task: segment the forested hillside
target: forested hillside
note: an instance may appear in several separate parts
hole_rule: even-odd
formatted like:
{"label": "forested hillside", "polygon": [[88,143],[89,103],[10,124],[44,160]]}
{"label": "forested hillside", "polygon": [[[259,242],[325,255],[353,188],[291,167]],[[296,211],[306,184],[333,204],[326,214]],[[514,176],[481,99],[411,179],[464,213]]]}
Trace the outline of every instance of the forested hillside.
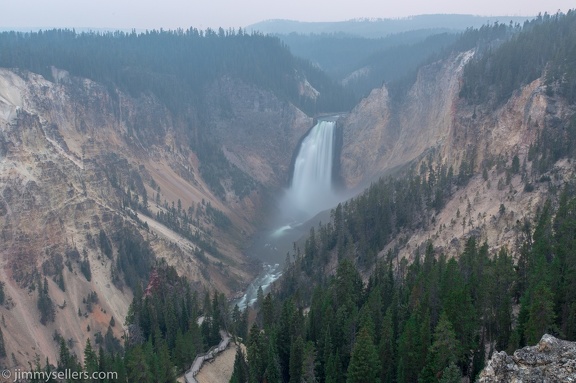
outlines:
{"label": "forested hillside", "polygon": [[[320,72],[293,56],[277,39],[240,33],[186,32],[150,32],[146,34],[77,34],[72,31],[55,30],[35,33],[0,33],[0,232],[4,233],[0,253],[0,309],[3,319],[0,334],[0,365],[4,368],[23,368],[60,364],[75,368],[71,356],[57,354],[62,345],[81,362],[86,340],[119,358],[124,355],[123,328],[132,296],[145,286],[158,259],[163,259],[185,277],[188,288],[196,291],[215,290],[232,295],[245,286],[258,271],[256,262],[247,258],[240,249],[253,229],[263,187],[251,175],[248,165],[241,170],[241,154],[266,164],[282,180],[294,146],[313,120],[295,106],[322,104],[318,92],[335,87],[329,94],[337,94],[339,89]],[[223,141],[231,126],[240,133],[233,140],[241,145],[248,129],[268,141],[259,153],[243,146],[234,163],[224,155]],[[203,347],[189,349],[193,358]],[[192,363],[187,357],[179,365]],[[285,168],[275,165],[286,161]]]}
{"label": "forested hillside", "polygon": [[[247,364],[238,358],[232,381],[335,382],[459,382],[464,375],[473,381],[492,352],[503,350],[511,351],[538,341],[545,332],[570,340],[576,340],[575,254],[576,203],[572,164],[575,124],[572,94],[574,79],[566,63],[572,62],[574,11],[565,15],[543,16],[522,26],[492,25],[479,31],[469,30],[455,46],[463,50],[475,48],[476,56],[465,66],[460,106],[474,115],[466,123],[477,129],[473,121],[494,112],[523,86],[542,77],[549,107],[542,125],[529,126],[536,131],[525,155],[510,153],[490,157],[486,148],[468,147],[460,162],[436,162],[434,152],[392,177],[383,178],[359,196],[333,209],[330,221],[312,229],[304,245],[293,249],[292,260],[276,290],[257,301],[258,317],[249,332],[247,344]],[[413,247],[411,257],[399,257],[399,251],[412,232],[438,227],[436,221],[448,202],[474,179],[487,184],[486,192],[491,189],[490,182],[499,177],[498,190],[509,188],[508,198],[490,203],[500,205],[499,216],[506,215],[509,201],[522,195],[529,197],[536,187],[545,198],[533,207],[534,214],[510,223],[515,237],[512,247],[487,244],[473,224],[473,217],[461,210],[448,212],[453,217],[453,225],[462,224],[462,250],[453,257],[446,256],[443,249],[435,247],[433,235],[424,247]],[[563,120],[552,116],[555,107],[565,110]],[[524,190],[516,190],[509,181],[513,178],[519,179]],[[383,251],[392,240],[396,244]]]}
{"label": "forested hillside", "polygon": [[[508,250],[503,248],[496,254],[489,254],[487,246],[479,243],[472,237],[459,257],[448,259],[436,251],[431,242],[422,255],[417,253],[412,264],[396,263],[393,254],[377,262],[367,283],[358,269],[355,258],[348,253],[341,256],[335,274],[319,282],[305,265],[315,260],[308,252],[297,259],[277,294],[267,296],[259,303],[260,317],[251,329],[248,344],[249,376],[256,381],[292,381],[295,374],[308,381],[314,377],[321,382],[458,382],[463,375],[473,379],[483,367],[486,354],[499,350],[512,350],[537,342],[546,331],[570,340],[576,340],[574,285],[575,261],[573,253],[576,198],[571,197],[574,186],[566,186],[555,210],[549,202],[543,207],[535,223],[526,222],[519,260],[515,263]],[[316,236],[317,246],[325,246],[320,234]],[[520,313],[513,316],[513,307],[519,304]],[[314,278],[316,287],[310,290],[310,278]]]}
{"label": "forested hillside", "polygon": [[508,23],[510,21],[523,23],[527,17],[501,16],[485,16],[454,14],[425,14],[408,17],[388,19],[384,18],[365,18],[331,22],[302,22],[290,20],[268,20],[248,26],[247,29],[276,34],[288,34],[292,33],[307,34],[337,33],[342,32],[348,35],[369,38],[379,38],[394,34],[418,30],[449,28],[455,31],[460,31],[470,28],[478,28],[487,23],[496,21]]}
{"label": "forested hillside", "polygon": [[[77,33],[71,30],[51,30],[32,33],[5,32],[0,35],[0,67],[27,69],[51,79],[51,66],[66,70],[74,75],[117,87],[136,95],[141,92],[151,92],[169,107],[180,112],[189,110],[190,104],[201,103],[204,87],[222,76],[236,77],[248,83],[270,90],[309,113],[345,110],[351,107],[352,99],[339,87],[320,71],[291,55],[288,49],[276,38],[255,33],[247,34],[240,30],[200,30],[193,28],[185,30],[172,31],[154,30],[143,33]],[[317,99],[311,99],[299,93],[299,82],[306,80],[320,92]]]}
{"label": "forested hillside", "polygon": [[570,102],[576,101],[576,76],[573,63],[576,59],[576,15],[574,11],[570,11],[565,15],[561,14],[540,16],[534,20],[525,22],[522,31],[498,49],[489,51],[478,57],[466,67],[461,96],[472,103],[496,106],[508,99],[514,91],[539,77],[544,73],[548,84],[550,94],[556,92]]}
{"label": "forested hillside", "polygon": [[[150,208],[144,182],[118,178],[114,167],[130,169],[127,162],[108,162],[104,177],[122,198],[123,215],[115,219],[110,235],[87,218],[77,225],[81,231],[92,225],[99,238],[86,235],[94,264],[77,250],[66,254],[66,262],[43,262],[42,275],[31,263],[31,274],[17,273],[25,267],[16,261],[15,276],[33,276],[23,286],[36,296],[40,325],[52,324],[67,304],[58,305],[49,292],[70,292],[76,269],[87,283],[108,264],[113,286],[134,292],[121,345],[114,333],[121,333],[115,318],[106,314],[104,332],[81,328],[84,355],[74,355],[75,339],[54,331],[53,340],[60,350],[56,363],[37,359],[31,368],[47,371],[116,371],[120,382],[172,382],[189,367],[194,357],[218,341],[220,329],[226,329],[246,346],[246,358],[239,350],[231,382],[338,383],[384,382],[389,383],[427,382],[460,383],[463,377],[474,380],[491,354],[536,343],[544,333],[576,341],[576,188],[574,167],[576,138],[575,13],[545,15],[522,25],[495,24],[465,31],[440,58],[457,57],[451,63],[463,70],[462,78],[452,79],[460,92],[433,95],[447,98],[438,110],[405,109],[411,114],[440,115],[437,120],[454,128],[434,137],[437,147],[419,146],[414,136],[430,128],[430,120],[411,130],[411,147],[424,148],[415,159],[374,182],[361,194],[335,207],[328,221],[313,227],[308,236],[289,253],[283,277],[267,296],[260,292],[254,311],[228,307],[227,299],[219,293],[198,295],[202,287],[183,278],[166,261],[154,259],[151,245],[154,232],[137,215],[151,217],[178,235],[170,245],[172,252],[187,239],[195,244],[185,262],[213,260],[214,268],[228,274],[222,251],[214,246],[209,228],[230,236],[231,220],[211,202],[224,202],[231,189],[237,197],[248,195],[256,182],[228,160],[213,133],[220,127],[208,119],[208,109],[225,115],[233,110],[229,97],[219,105],[207,105],[206,87],[228,87],[242,96],[228,76],[271,93],[256,93],[256,109],[264,109],[270,94],[311,114],[351,108],[352,97],[311,63],[294,58],[278,39],[239,31],[195,31],[99,34],[57,30],[30,34],[0,33],[0,65],[38,72],[57,83],[60,79],[52,66],[107,84],[111,92],[97,100],[113,98],[117,90],[158,99],[191,130],[184,144],[196,152],[183,156],[198,161],[203,180],[218,198],[182,207],[181,199],[161,202],[162,192],[152,177],[146,179],[154,191],[156,206]],[[411,97],[420,106],[425,90],[441,88],[442,83],[419,82],[410,77],[390,85],[391,107]],[[82,301],[77,316],[87,318],[99,299],[93,290]],[[436,243],[443,230],[460,231],[449,240],[457,252]],[[494,244],[485,232],[486,220],[505,231]],[[19,112],[20,124],[9,124],[15,132],[33,131],[24,112]],[[495,213],[488,216],[473,204],[487,194],[487,202]],[[178,141],[160,141],[167,153],[178,153]],[[513,137],[518,144],[492,149],[502,137]],[[8,361],[3,333],[0,327],[0,361]],[[4,286],[0,282],[0,305],[10,306]],[[39,142],[49,137],[37,117]],[[124,229],[130,219],[143,225],[136,230]],[[43,87],[33,88],[39,94],[51,86],[36,79]],[[446,44],[453,37],[440,35],[438,45]],[[467,208],[447,211],[457,201]],[[425,241],[410,241],[414,233],[424,236]],[[530,212],[510,211],[511,204]],[[189,182],[198,183],[187,167]],[[118,142],[134,138],[126,132]],[[481,185],[468,196],[472,183]],[[429,77],[444,71],[428,70]],[[375,115],[389,113],[376,108]]]}
{"label": "forested hillside", "polygon": [[[174,117],[174,124],[184,127],[187,142],[181,142],[192,149],[199,158],[201,175],[217,196],[224,199],[228,187],[241,199],[257,187],[255,181],[227,159],[222,150],[222,140],[215,132],[215,116],[209,113],[216,110],[220,118],[232,119],[232,102],[220,94],[215,101],[206,95],[212,88],[222,88],[221,82],[237,81],[263,91],[268,91],[283,102],[292,104],[311,116],[320,113],[350,110],[354,101],[354,97],[320,70],[305,60],[292,56],[289,50],[279,39],[255,33],[248,34],[240,30],[199,30],[192,28],[185,31],[148,31],[144,33],[77,33],[71,30],[53,30],[30,33],[6,32],[0,33],[0,67],[15,68],[41,74],[50,81],[59,82],[54,76],[53,68],[68,71],[71,75],[92,80],[108,87],[114,97],[120,98],[119,92],[125,92],[133,97],[151,96],[167,107]],[[122,120],[122,111],[120,107],[114,112]],[[138,133],[140,126],[136,125],[132,128]]]}
{"label": "forested hillside", "polygon": [[[119,323],[112,316],[105,334],[99,332],[95,334],[93,341],[88,338],[83,348],[83,357],[72,352],[70,342],[56,332],[53,339],[59,346],[58,364],[53,367],[41,360],[30,366],[36,371],[54,372],[70,370],[90,374],[100,371],[108,371],[116,373],[115,378],[98,379],[97,382],[176,382],[176,377],[188,369],[197,354],[205,351],[220,340],[219,329],[227,327],[227,302],[222,294],[215,293],[211,295],[207,292],[201,299],[187,279],[179,276],[174,268],[167,266],[165,262],[159,261],[153,268],[144,290],[139,286],[134,289],[135,293],[125,324]],[[118,326],[125,326],[126,330],[122,345],[113,335],[113,330]],[[30,379],[29,382],[56,382],[55,378],[47,379]],[[6,356],[1,354],[5,350],[0,328],[0,358]],[[200,324],[196,321],[201,315],[204,319]],[[3,291],[0,284],[0,299]]]}
{"label": "forested hillside", "polygon": [[358,96],[366,96],[372,89],[380,86],[384,83],[390,83],[399,81],[411,76],[415,73],[417,68],[438,57],[442,54],[443,50],[448,48],[454,41],[458,39],[459,34],[449,33],[435,33],[421,40],[411,43],[405,43],[389,47],[375,52],[357,63],[355,70],[342,80],[346,87],[352,91]]}
{"label": "forested hillside", "polygon": [[447,33],[449,30],[435,29],[424,29],[408,31],[377,38],[370,38],[342,33],[303,34],[294,32],[289,34],[279,34],[278,37],[287,44],[294,55],[308,59],[316,64],[329,75],[337,79],[341,80],[360,66],[369,56],[400,46],[409,46],[420,42],[433,35]]}

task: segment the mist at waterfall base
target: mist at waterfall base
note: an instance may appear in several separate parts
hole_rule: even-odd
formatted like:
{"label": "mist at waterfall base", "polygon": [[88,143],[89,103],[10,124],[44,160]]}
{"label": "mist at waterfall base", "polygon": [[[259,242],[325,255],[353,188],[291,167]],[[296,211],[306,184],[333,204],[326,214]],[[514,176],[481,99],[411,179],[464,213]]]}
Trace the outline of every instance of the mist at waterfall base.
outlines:
{"label": "mist at waterfall base", "polygon": [[293,170],[290,184],[278,201],[278,210],[277,215],[271,224],[272,230],[265,233],[263,246],[266,251],[264,260],[281,264],[285,262],[287,252],[293,253],[293,243],[309,233],[310,227],[317,226],[319,222],[328,222],[330,213],[320,213],[335,207],[344,197],[336,192],[333,183],[333,173],[336,149],[336,122],[331,120],[321,120],[313,127],[301,142],[293,164]]}
{"label": "mist at waterfall base", "polygon": [[333,188],[333,168],[335,148],[335,121],[319,121],[312,129],[302,142],[294,164],[293,174],[290,187],[286,192],[280,204],[280,211],[281,219],[285,221],[290,225],[298,225],[311,218],[319,212],[333,207],[338,201],[338,197]]}
{"label": "mist at waterfall base", "polygon": [[335,121],[320,120],[302,141],[297,155],[294,162],[293,174],[290,185],[284,192],[279,201],[278,212],[270,224],[271,230],[265,231],[254,241],[251,252],[264,262],[264,270],[251,284],[242,298],[236,302],[242,309],[254,303],[257,297],[258,287],[262,286],[264,291],[277,279],[281,276],[282,266],[285,262],[288,253],[293,253],[294,243],[308,234],[311,226],[317,226],[319,222],[326,222],[330,219],[330,215],[324,211],[333,207],[344,198],[336,192],[333,186],[333,167],[335,151]]}

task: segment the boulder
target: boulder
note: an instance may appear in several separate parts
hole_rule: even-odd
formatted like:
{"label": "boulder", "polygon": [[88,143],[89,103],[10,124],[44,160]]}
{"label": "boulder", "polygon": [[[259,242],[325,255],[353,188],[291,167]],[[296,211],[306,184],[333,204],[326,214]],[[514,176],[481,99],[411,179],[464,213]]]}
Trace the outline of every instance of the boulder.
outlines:
{"label": "boulder", "polygon": [[576,342],[572,342],[558,339],[546,333],[537,345],[525,347],[516,351],[510,356],[503,351],[495,353],[479,376],[478,383],[505,382],[541,383],[554,382],[576,382]]}

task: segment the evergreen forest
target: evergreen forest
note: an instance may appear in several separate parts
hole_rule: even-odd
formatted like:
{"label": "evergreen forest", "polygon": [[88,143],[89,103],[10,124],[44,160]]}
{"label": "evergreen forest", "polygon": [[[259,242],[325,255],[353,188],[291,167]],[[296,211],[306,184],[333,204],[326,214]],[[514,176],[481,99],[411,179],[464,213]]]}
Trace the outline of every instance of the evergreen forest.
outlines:
{"label": "evergreen forest", "polygon": [[[152,96],[171,111],[175,124],[183,126],[188,137],[187,144],[200,159],[202,177],[219,198],[225,199],[225,184],[241,199],[257,187],[255,181],[227,160],[214,133],[206,94],[210,86],[222,78],[231,78],[257,88],[270,92],[282,102],[291,103],[309,115],[350,110],[355,102],[354,96],[308,61],[292,55],[288,47],[277,38],[256,33],[247,34],[241,29],[200,30],[191,28],[176,31],[153,30],[141,33],[109,32],[86,32],[78,33],[73,30],[59,29],[26,33],[18,32],[0,32],[0,67],[11,68],[38,73],[53,82],[53,68],[68,71],[71,75],[92,80],[107,86],[112,98],[117,97],[117,89],[135,97]],[[319,93],[314,99],[302,94],[301,85],[307,82]]]}
{"label": "evergreen forest", "polygon": [[[490,356],[497,351],[511,352],[523,346],[536,344],[545,333],[576,342],[576,299],[574,295],[576,276],[576,203],[574,183],[554,183],[553,166],[559,159],[573,160],[574,115],[563,121],[549,121],[531,146],[527,160],[531,166],[521,165],[518,157],[493,159],[477,164],[473,153],[468,153],[457,170],[428,161],[374,183],[361,195],[337,206],[332,212],[330,221],[311,229],[303,246],[296,246],[281,281],[271,293],[260,297],[256,305],[257,316],[249,331],[246,358],[238,357],[231,382],[460,382],[464,376],[474,382]],[[492,110],[510,97],[515,90],[544,74],[548,96],[561,98],[571,104],[574,81],[565,64],[573,61],[575,12],[564,14],[544,15],[521,26],[496,24],[465,32],[455,44],[462,51],[476,47],[479,53],[465,68],[461,98],[465,101]],[[531,192],[535,183],[548,185],[548,199],[539,205],[534,219],[516,222],[518,238],[514,249],[504,247],[494,250],[470,232],[461,251],[456,257],[448,257],[430,241],[425,247],[414,249],[411,260],[399,259],[394,247],[384,254],[380,253],[393,238],[402,238],[404,233],[434,224],[434,216],[458,188],[466,185],[471,177],[496,162],[501,171],[522,177],[525,192]],[[506,207],[502,204],[499,213],[504,214]]]}
{"label": "evergreen forest", "polygon": [[[373,383],[459,383],[464,376],[474,381],[494,351],[509,351],[537,343],[545,332],[576,342],[576,183],[557,183],[551,170],[560,159],[574,160],[576,141],[576,113],[563,121],[548,121],[530,147],[525,167],[517,157],[491,159],[503,173],[520,176],[528,193],[536,182],[549,188],[548,198],[538,206],[534,219],[515,222],[518,234],[517,247],[492,249],[470,232],[458,256],[448,257],[431,240],[423,248],[415,248],[410,260],[398,258],[398,249],[381,252],[393,239],[401,239],[407,232],[434,225],[435,215],[455,193],[490,164],[476,163],[473,147],[456,167],[433,163],[433,156],[374,182],[366,191],[332,209],[330,221],[312,228],[302,246],[295,244],[281,280],[268,294],[260,293],[253,309],[230,308],[223,294],[200,292],[163,261],[152,262],[146,243],[132,233],[123,232],[112,239],[124,247],[116,268],[135,294],[125,326],[124,347],[110,333],[99,337],[98,344],[86,343],[82,359],[71,353],[65,339],[54,336],[61,348],[57,367],[37,362],[35,369],[55,370],[118,371],[120,382],[172,382],[188,368],[196,355],[220,341],[219,329],[227,329],[246,349],[238,348],[231,383]],[[182,100],[194,100],[194,93],[225,71],[270,90],[310,112],[313,107],[299,97],[292,78],[295,69],[326,94],[314,107],[314,111],[348,109],[354,99],[310,63],[294,58],[277,38],[224,30],[202,32],[194,30],[170,32],[154,31],[143,34],[82,34],[58,30],[31,34],[5,33],[0,35],[0,66],[26,68],[50,76],[50,65],[134,92],[151,92],[175,109],[187,108]],[[478,106],[479,113],[497,108],[522,86],[544,74],[547,96],[565,99],[571,106],[576,99],[576,12],[543,16],[521,25],[495,24],[462,33],[447,54],[475,48],[479,53],[465,66],[461,102]],[[172,206],[170,213],[157,219],[181,227],[184,236],[190,215]],[[202,207],[221,226],[228,222],[209,206]],[[109,247],[105,232],[99,239],[101,248]],[[4,346],[0,329],[0,355]],[[0,303],[4,293],[0,282]]]}
{"label": "evergreen forest", "polygon": [[[244,33],[242,29],[201,30],[192,28],[185,30],[166,31],[154,30],[141,33],[109,32],[105,33],[89,32],[77,33],[73,30],[59,29],[27,33],[15,32],[0,32],[0,66],[10,68],[20,68],[44,75],[47,79],[52,79],[52,67],[67,70],[73,75],[87,78],[125,91],[135,96],[147,92],[153,94],[172,110],[184,114],[194,105],[202,102],[204,88],[222,76],[229,76],[271,91],[279,97],[294,104],[309,114],[347,110],[353,106],[354,99],[321,71],[306,61],[292,56],[288,48],[277,38],[256,33]],[[298,94],[299,80],[308,80],[320,93],[318,100],[311,100]]]}

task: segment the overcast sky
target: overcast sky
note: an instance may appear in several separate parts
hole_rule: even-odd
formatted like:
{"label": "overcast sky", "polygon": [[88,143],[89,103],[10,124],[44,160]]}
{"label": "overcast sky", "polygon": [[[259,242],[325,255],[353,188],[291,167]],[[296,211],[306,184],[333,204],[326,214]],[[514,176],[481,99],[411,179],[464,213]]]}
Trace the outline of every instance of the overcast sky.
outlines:
{"label": "overcast sky", "polygon": [[398,0],[393,2],[384,0],[344,0],[344,4],[336,0],[150,0],[0,0],[0,28],[56,27],[79,28],[87,27],[96,28],[131,29],[169,29],[195,27],[201,29],[223,27],[242,27],[268,19],[287,19],[303,21],[340,21],[358,18],[395,18],[421,14],[453,13],[492,16],[532,16],[542,12],[555,13],[559,10],[564,12],[576,6],[572,0]]}

